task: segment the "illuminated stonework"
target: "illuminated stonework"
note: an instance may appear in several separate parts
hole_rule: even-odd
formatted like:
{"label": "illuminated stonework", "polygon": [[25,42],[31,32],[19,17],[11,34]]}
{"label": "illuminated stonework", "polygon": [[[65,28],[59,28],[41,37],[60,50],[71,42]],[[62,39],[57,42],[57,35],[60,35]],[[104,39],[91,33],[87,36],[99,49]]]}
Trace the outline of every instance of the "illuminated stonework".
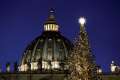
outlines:
{"label": "illuminated stonework", "polygon": [[8,72],[10,72],[10,67],[7,67],[6,70]]}
{"label": "illuminated stonework", "polygon": [[10,63],[7,63],[6,66],[6,71],[9,72],[10,72]]}
{"label": "illuminated stonework", "polygon": [[120,72],[120,67],[118,65],[117,66],[113,60],[110,66],[111,72],[115,73]]}
{"label": "illuminated stonework", "polygon": [[52,68],[55,69],[59,69],[60,67],[59,62],[57,61],[53,61],[52,64]]}
{"label": "illuminated stonework", "polygon": [[42,69],[49,70],[50,68],[50,64],[47,63],[49,62],[43,61],[42,62]]}
{"label": "illuminated stonework", "polygon": [[26,64],[22,64],[22,65],[18,67],[19,71],[28,71],[28,65]]}
{"label": "illuminated stonework", "polygon": [[37,70],[38,68],[38,62],[32,62],[31,65],[31,70]]}

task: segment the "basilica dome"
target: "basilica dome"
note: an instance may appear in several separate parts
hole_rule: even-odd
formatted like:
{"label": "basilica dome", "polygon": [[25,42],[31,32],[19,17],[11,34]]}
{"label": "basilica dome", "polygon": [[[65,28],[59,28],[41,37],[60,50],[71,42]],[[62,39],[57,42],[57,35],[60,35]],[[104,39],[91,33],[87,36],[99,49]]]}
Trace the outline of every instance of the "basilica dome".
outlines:
{"label": "basilica dome", "polygon": [[27,71],[28,69],[35,70],[39,69],[42,70],[62,70],[67,69],[66,60],[67,62],[68,55],[70,55],[70,51],[72,47],[72,43],[66,38],[62,35],[61,34],[59,30],[59,26],[56,21],[55,19],[54,12],[55,11],[51,10],[48,19],[44,24],[44,30],[41,35],[34,39],[26,48],[22,56],[22,59],[21,59],[19,67],[19,71]]}

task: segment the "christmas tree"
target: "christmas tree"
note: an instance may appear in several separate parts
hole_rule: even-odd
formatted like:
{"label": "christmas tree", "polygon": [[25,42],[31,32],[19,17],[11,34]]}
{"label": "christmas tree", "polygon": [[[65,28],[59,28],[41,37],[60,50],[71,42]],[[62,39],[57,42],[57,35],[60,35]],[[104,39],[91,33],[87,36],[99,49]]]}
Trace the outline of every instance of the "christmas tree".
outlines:
{"label": "christmas tree", "polygon": [[68,61],[69,61],[70,73],[70,75],[68,77],[69,80],[99,80],[98,77],[96,70],[96,66],[95,62],[94,57],[91,52],[89,45],[88,36],[86,31],[85,28],[84,23],[85,25],[85,20],[84,18],[80,18],[80,25],[81,23],[80,29],[80,33],[76,39],[75,39],[74,43],[74,47]]}

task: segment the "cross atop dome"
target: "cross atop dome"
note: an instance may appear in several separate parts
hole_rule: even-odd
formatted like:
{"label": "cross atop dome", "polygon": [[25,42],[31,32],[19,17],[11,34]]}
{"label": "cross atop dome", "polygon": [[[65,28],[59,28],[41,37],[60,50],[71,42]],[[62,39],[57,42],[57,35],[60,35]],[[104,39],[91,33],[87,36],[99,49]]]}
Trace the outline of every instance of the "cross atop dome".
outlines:
{"label": "cross atop dome", "polygon": [[52,7],[49,12],[49,15],[47,20],[44,25],[44,31],[58,31],[59,27],[57,24],[56,20],[55,19],[55,11]]}
{"label": "cross atop dome", "polygon": [[55,11],[52,7],[49,12],[50,15],[49,16],[50,19],[55,19],[54,13],[55,15]]}

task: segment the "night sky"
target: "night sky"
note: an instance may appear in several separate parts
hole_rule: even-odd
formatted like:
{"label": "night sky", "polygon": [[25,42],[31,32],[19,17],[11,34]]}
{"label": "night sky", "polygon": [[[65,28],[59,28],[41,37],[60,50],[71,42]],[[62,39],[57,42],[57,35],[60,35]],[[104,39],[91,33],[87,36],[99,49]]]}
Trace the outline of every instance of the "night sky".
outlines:
{"label": "night sky", "polygon": [[55,15],[58,23],[60,27],[60,32],[66,37],[72,41],[77,36],[79,32],[79,28],[78,19],[81,15],[82,16],[86,17],[87,21],[86,27],[89,37],[89,39],[93,54],[95,55],[97,64],[101,66],[104,71],[109,71],[111,61],[113,60],[118,64],[120,64],[120,0],[0,0],[0,64],[4,67],[7,61],[8,62],[12,63],[16,61],[19,61],[22,55],[24,50],[29,43],[35,38],[40,35],[43,30],[43,24],[46,20],[48,16],[49,10],[51,8],[55,8],[56,15],[55,13]]}

